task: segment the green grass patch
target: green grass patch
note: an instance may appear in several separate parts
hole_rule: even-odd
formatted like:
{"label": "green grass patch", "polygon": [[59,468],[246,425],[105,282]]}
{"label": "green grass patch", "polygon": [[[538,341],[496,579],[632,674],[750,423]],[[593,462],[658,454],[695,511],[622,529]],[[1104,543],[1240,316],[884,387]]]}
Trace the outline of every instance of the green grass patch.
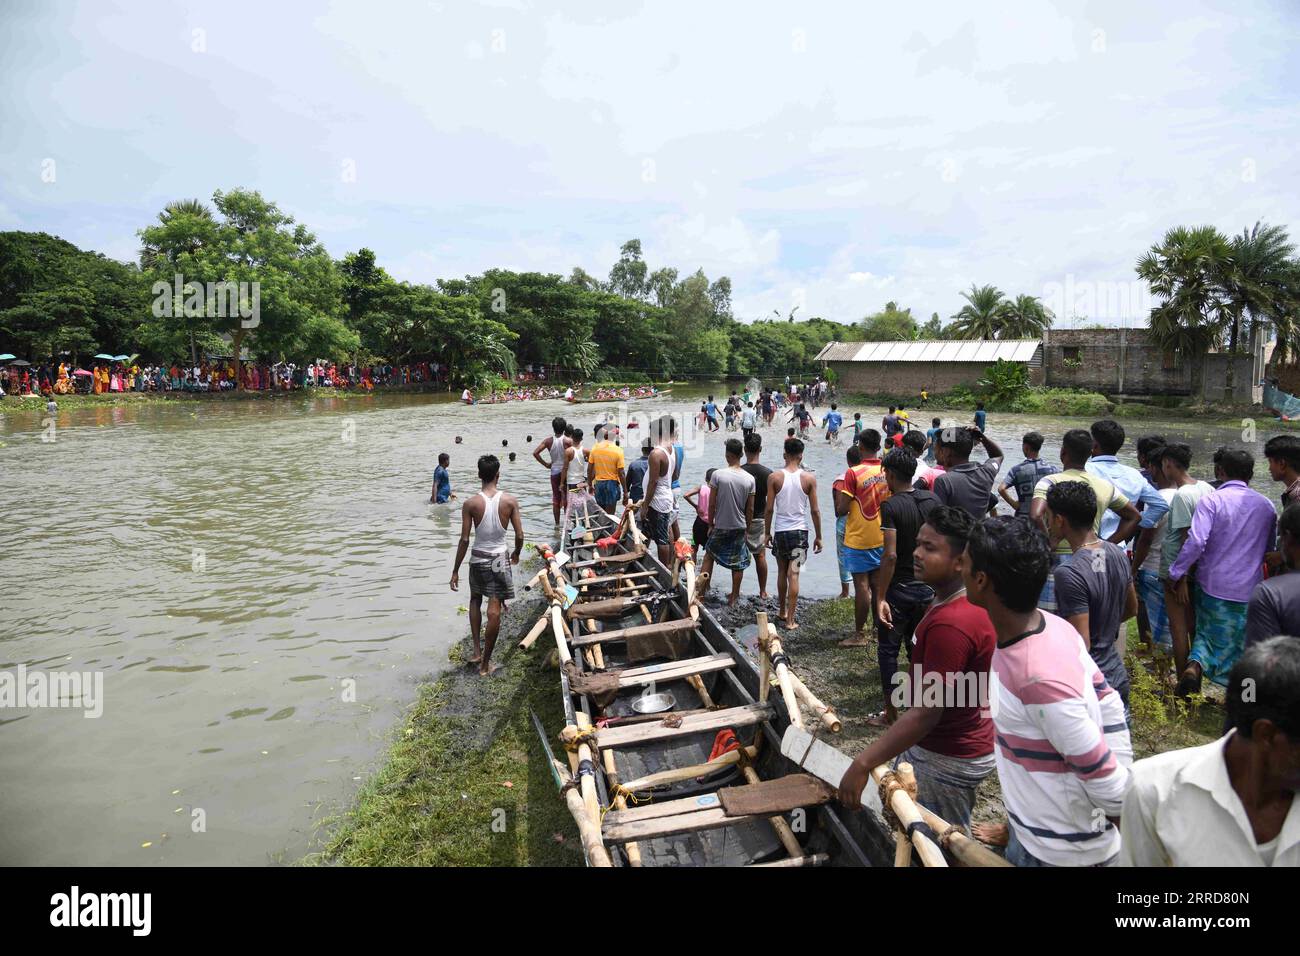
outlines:
{"label": "green grass patch", "polygon": [[535,709],[553,742],[564,724],[558,671],[545,663],[550,645],[546,634],[527,652],[515,647],[521,634],[544,609],[540,601],[522,601],[508,614],[494,658],[505,666],[491,678],[479,678],[475,670],[461,663],[466,651],[462,645],[452,650],[453,670],[423,688],[398,732],[383,767],[365,783],[352,809],[325,824],[336,829],[323,851],[307,859],[308,863],[368,866],[582,866],[584,859],[576,828],[559,794],[529,713]]}

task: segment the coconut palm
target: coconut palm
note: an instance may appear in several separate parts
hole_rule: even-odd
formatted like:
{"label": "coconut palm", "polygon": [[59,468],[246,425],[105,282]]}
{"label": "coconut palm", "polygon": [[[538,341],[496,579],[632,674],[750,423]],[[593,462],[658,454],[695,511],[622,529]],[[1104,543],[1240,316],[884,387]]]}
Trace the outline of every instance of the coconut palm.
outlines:
{"label": "coconut palm", "polygon": [[998,337],[1004,339],[1040,339],[1051,324],[1055,315],[1036,297],[1028,295],[1018,295],[1015,299],[1005,302],[999,313],[1000,328]]}
{"label": "coconut palm", "polygon": [[955,320],[952,328],[956,338],[990,340],[996,338],[1001,326],[999,317],[1006,300],[1005,295],[993,285],[978,287],[973,284],[970,291],[961,293],[968,303],[951,317]]}
{"label": "coconut palm", "polygon": [[1256,327],[1262,322],[1287,324],[1297,305],[1294,279],[1296,264],[1292,258],[1295,248],[1284,227],[1258,223],[1230,241],[1230,260],[1221,277],[1230,352],[1236,352],[1243,332],[1248,341]]}

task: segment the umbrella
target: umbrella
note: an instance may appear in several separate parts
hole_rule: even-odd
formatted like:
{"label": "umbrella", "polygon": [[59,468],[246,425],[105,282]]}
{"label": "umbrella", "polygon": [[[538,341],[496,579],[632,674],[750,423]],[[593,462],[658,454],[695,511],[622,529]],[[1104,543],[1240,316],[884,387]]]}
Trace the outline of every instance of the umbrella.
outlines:
{"label": "umbrella", "polygon": [[93,373],[87,370],[83,369],[78,369],[73,372],[73,376],[93,377]]}
{"label": "umbrella", "polygon": [[112,357],[115,361],[124,362],[130,362],[134,356],[121,355]]}
{"label": "umbrella", "polygon": [[16,356],[10,353],[0,354],[0,361],[5,361],[10,360],[15,358]]}
{"label": "umbrella", "polygon": [[113,360],[114,356],[107,354],[103,353],[99,353],[94,356],[94,358],[101,359],[109,360]]}
{"label": "umbrella", "polygon": [[31,365],[31,363],[25,360],[19,359],[15,359],[9,363],[13,366],[21,366],[26,367]]}

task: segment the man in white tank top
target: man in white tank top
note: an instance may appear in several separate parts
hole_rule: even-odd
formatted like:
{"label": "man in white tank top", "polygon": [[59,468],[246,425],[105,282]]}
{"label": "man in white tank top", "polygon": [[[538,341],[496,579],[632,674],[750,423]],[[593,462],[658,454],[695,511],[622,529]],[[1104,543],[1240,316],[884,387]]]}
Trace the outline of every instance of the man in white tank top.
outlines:
{"label": "man in white tank top", "polygon": [[[519,507],[515,496],[497,490],[500,461],[494,455],[484,455],[478,461],[478,470],[482,485],[481,492],[468,499],[462,507],[462,527],[450,583],[451,591],[457,591],[459,586],[459,570],[467,552],[470,551],[470,598],[469,611],[473,649],[470,663],[479,663],[479,674],[487,676],[497,669],[490,662],[506,601],[514,598],[512,566],[518,563],[524,540]],[[488,620],[481,647],[482,598],[489,597]],[[507,523],[514,529],[514,551],[508,554],[505,536]],[[473,550],[470,550],[471,529],[474,533]]]}
{"label": "man in white tank top", "polygon": [[799,627],[795,619],[801,567],[808,556],[807,522],[810,512],[815,533],[813,553],[822,552],[821,522],[815,475],[801,469],[804,443],[797,438],[788,438],[784,445],[784,466],[769,477],[765,540],[772,548],[777,560],[778,619],[783,620],[788,630]]}
{"label": "man in white tank top", "polygon": [[647,433],[656,444],[649,453],[641,509],[642,530],[646,537],[655,543],[660,561],[666,566],[670,564],[672,552],[672,528],[675,499],[672,488],[672,478],[675,465],[675,454],[673,448],[675,425],[671,415],[665,415],[650,424]]}

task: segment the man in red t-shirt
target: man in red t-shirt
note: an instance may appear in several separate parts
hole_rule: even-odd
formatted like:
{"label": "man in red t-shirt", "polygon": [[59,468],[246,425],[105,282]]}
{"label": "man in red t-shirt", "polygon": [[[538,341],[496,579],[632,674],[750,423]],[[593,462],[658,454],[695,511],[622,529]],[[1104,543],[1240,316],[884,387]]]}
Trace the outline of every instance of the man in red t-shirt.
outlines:
{"label": "man in red t-shirt", "polygon": [[911,763],[916,774],[919,802],[951,824],[968,829],[979,783],[994,770],[994,728],[989,708],[988,679],[997,636],[986,612],[967,601],[961,570],[967,541],[975,522],[963,509],[941,506],[930,510],[919,532],[912,557],[915,577],[932,587],[936,596],[915,631],[910,675],[906,681],[896,673],[893,687],[883,689],[897,706],[910,706],[890,728],[859,754],[839,784],[839,799],[847,808],[856,809],[873,768],[894,761]]}

